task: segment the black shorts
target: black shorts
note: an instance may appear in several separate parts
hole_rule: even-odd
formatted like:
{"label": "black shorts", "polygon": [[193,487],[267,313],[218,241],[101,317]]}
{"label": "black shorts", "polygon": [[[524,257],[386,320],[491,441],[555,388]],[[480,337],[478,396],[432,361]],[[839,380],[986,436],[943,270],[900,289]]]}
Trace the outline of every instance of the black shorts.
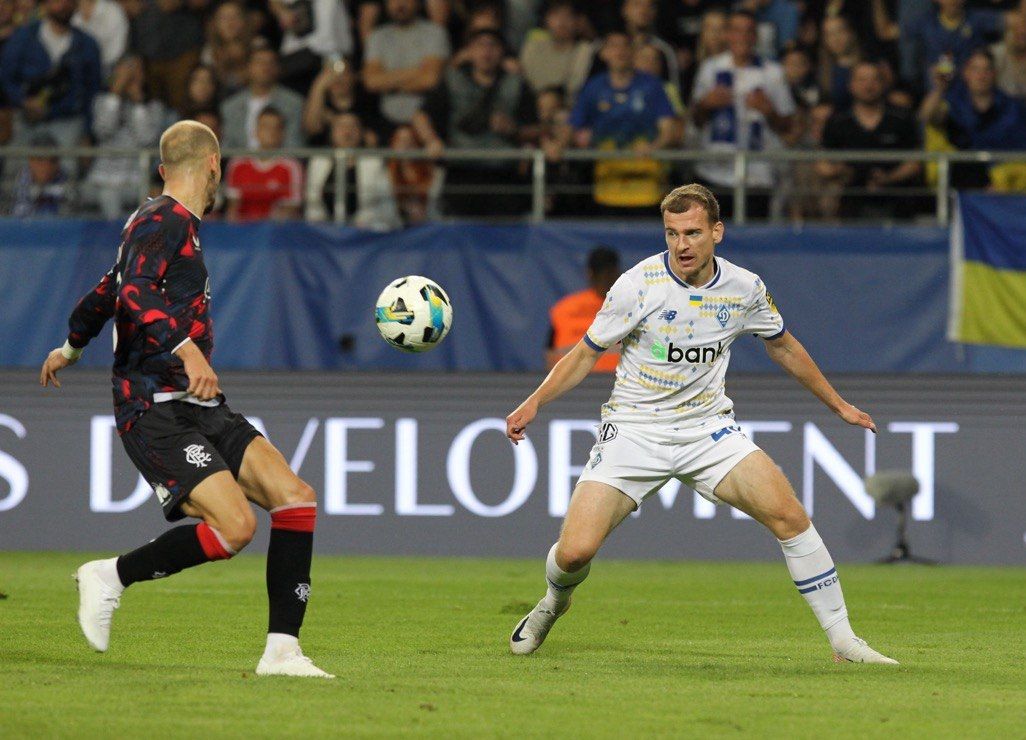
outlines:
{"label": "black shorts", "polygon": [[180,505],[198,484],[214,473],[227,470],[237,479],[246,448],[253,439],[261,435],[243,415],[232,412],[227,405],[208,407],[180,401],[169,401],[155,404],[141,416],[121,438],[129,458],[155,491],[167,520],[174,521],[184,518]]}

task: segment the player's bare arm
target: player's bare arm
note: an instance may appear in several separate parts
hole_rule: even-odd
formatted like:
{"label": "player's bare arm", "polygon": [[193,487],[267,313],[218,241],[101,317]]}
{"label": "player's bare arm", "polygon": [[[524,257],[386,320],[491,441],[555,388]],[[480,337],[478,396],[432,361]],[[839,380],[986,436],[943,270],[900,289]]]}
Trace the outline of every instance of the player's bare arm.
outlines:
{"label": "player's bare arm", "polygon": [[581,341],[557,363],[536,390],[515,410],[506,418],[507,428],[507,437],[515,444],[526,437],[525,428],[535,417],[540,407],[564,394],[575,387],[591,372],[601,353],[596,351]]}
{"label": "player's bare arm", "polygon": [[217,376],[201,350],[190,340],[186,340],[174,353],[182,360],[185,371],[189,380],[188,393],[204,401],[214,398],[221,393]]}
{"label": "player's bare arm", "polygon": [[877,432],[876,426],[869,414],[862,411],[844,400],[830,384],[802,344],[786,330],[780,337],[766,341],[767,352],[773,360],[835,413],[848,423]]}

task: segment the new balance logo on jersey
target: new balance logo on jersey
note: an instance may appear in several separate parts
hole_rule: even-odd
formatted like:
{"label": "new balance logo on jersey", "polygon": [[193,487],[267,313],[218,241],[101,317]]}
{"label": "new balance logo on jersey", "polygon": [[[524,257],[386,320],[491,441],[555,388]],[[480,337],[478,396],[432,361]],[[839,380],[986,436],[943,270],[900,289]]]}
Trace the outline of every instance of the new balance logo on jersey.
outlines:
{"label": "new balance logo on jersey", "polygon": [[191,464],[194,464],[197,468],[204,467],[212,460],[212,455],[204,450],[204,446],[197,444],[192,444],[183,449],[186,454],[186,461]]}
{"label": "new balance logo on jersey", "polygon": [[669,309],[665,309],[658,315],[657,320],[664,320],[668,322],[672,322],[676,318],[677,314],[676,310]]}
{"label": "new balance logo on jersey", "polygon": [[695,364],[713,364],[723,353],[724,349],[722,341],[715,347],[691,347],[683,348],[675,346],[671,341],[668,346],[658,342],[654,342],[651,348],[652,354],[656,359],[673,363],[684,362]]}

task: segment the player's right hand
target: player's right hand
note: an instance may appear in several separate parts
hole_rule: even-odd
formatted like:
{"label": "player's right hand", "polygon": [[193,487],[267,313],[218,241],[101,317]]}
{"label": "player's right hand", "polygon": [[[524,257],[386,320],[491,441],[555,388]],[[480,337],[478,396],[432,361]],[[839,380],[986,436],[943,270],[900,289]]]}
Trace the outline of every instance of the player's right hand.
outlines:
{"label": "player's right hand", "polygon": [[526,427],[536,416],[538,409],[538,405],[533,399],[529,398],[522,403],[519,407],[506,417],[506,430],[507,436],[515,445],[526,437]]}
{"label": "player's right hand", "polygon": [[57,372],[62,369],[75,363],[77,360],[71,360],[65,357],[61,348],[56,348],[50,352],[43,364],[41,370],[39,380],[40,385],[46,387],[51,383],[56,387],[60,389],[61,385],[57,377]]}
{"label": "player's right hand", "polygon": [[202,401],[213,399],[221,393],[217,376],[200,350],[192,342],[187,342],[179,352],[183,362],[184,369],[189,380],[188,393]]}

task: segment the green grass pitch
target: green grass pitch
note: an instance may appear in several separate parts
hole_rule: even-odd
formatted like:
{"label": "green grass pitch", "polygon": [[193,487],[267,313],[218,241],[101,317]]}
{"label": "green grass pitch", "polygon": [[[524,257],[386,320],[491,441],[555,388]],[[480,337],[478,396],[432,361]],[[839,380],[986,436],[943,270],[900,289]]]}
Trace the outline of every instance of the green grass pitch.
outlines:
{"label": "green grass pitch", "polygon": [[317,557],[314,564],[314,591],[302,640],[307,653],[339,680],[259,679],[252,673],[262,648],[265,610],[262,557],[244,556],[129,589],[115,618],[111,650],[103,656],[88,650],[75,622],[76,595],[70,575],[83,555],[0,552],[0,699],[0,737],[227,737],[426,736],[712,737],[740,735],[802,737],[1023,737],[1026,732],[1026,572],[1020,569],[842,566],[840,571],[854,626],[872,645],[902,661],[901,667],[834,665],[820,629],[790,582],[784,564],[713,564],[598,561],[570,611],[537,654],[525,658],[510,656],[506,642],[513,625],[542,593],[541,561],[344,558]]}

